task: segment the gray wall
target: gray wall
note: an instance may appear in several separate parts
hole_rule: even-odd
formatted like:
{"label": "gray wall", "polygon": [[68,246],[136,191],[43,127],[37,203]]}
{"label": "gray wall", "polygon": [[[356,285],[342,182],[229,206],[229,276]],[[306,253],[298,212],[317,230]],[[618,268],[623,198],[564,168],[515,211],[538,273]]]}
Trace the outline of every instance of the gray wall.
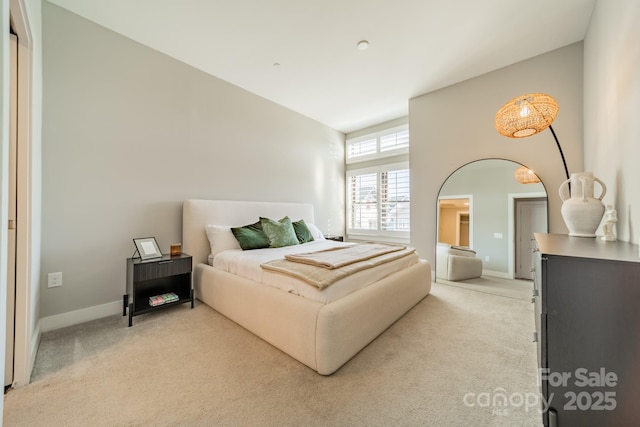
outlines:
{"label": "gray wall", "polygon": [[[332,220],[332,234],[343,225],[342,136],[327,128],[149,50],[44,2],[45,52],[43,167],[42,316],[120,299],[123,288],[123,259],[132,253],[131,237],[147,233],[156,236],[165,250],[179,235],[179,202],[187,197],[300,200],[316,203],[321,229]],[[620,237],[637,243],[640,239],[640,193],[634,190],[640,178],[636,160],[640,155],[638,128],[631,121],[638,115],[639,67],[638,3],[634,0],[598,1],[585,42],[584,62],[584,157],[582,122],[582,42],[410,100],[412,187],[412,242],[424,256],[433,261],[436,230],[436,197],[441,184],[452,171],[475,159],[493,157],[508,158],[534,167],[549,189],[550,231],[566,232],[555,191],[565,177],[549,131],[517,142],[500,136],[493,128],[494,113],[509,98],[530,91],[546,91],[560,102],[560,114],[553,125],[563,146],[571,172],[591,170],[610,187],[605,202],[617,205]],[[286,169],[312,191],[283,191],[283,177],[256,181],[261,174],[247,166],[248,179],[229,187],[223,170],[234,169],[224,154],[227,146],[245,144],[256,150],[283,140],[300,151],[302,138],[318,163],[312,178],[310,169],[287,165]],[[141,185],[143,172],[130,169],[143,157],[150,159],[164,189]],[[46,289],[46,272],[64,272],[64,288]],[[286,116],[287,127],[270,127],[269,115]],[[175,145],[183,149],[191,157],[156,152]],[[152,220],[139,219],[147,209],[155,212]],[[279,163],[267,173],[279,172],[283,163]],[[168,209],[152,209],[154,204],[164,204]],[[236,166],[233,177],[244,176]],[[183,166],[194,158],[195,167]],[[145,144],[155,149],[145,154]],[[167,167],[176,171],[171,179]],[[259,163],[254,155],[251,167]],[[227,188],[219,188],[221,178]],[[154,223],[165,225],[161,231]]]}
{"label": "gray wall", "polygon": [[[42,289],[41,313],[44,317],[121,300],[125,287],[125,261],[134,251],[132,238],[155,236],[162,250],[168,252],[170,243],[181,242],[181,204],[187,198],[305,202],[316,206],[316,223],[322,231],[341,235],[344,231],[344,135],[321,124],[197,70],[112,32],[47,2],[43,2],[44,76],[42,154],[43,158]],[[63,271],[63,287],[47,289],[47,273]]]}
{"label": "gray wall", "polygon": [[[494,272],[509,273],[509,241],[514,239],[510,234],[509,219],[509,194],[540,193],[546,192],[543,184],[520,184],[514,178],[514,171],[520,164],[498,159],[478,161],[464,166],[457,170],[446,180],[441,189],[439,195],[446,196],[466,194],[473,196],[473,208],[471,212],[473,224],[473,249],[477,252],[477,256],[483,260],[483,268]],[[503,238],[494,238],[495,233],[501,234]],[[489,256],[491,261],[485,262],[485,256]]]}
{"label": "gray wall", "polygon": [[527,166],[536,172],[549,192],[549,228],[551,232],[568,232],[560,215],[561,200],[556,194],[558,188],[565,179],[564,169],[550,130],[528,138],[515,140],[504,137],[495,130],[494,123],[495,114],[502,105],[513,97],[529,92],[543,92],[552,95],[560,104],[560,111],[553,125],[563,148],[570,173],[583,170],[582,129],[582,43],[576,43],[469,80],[411,99],[409,103],[409,121],[411,136],[410,154],[412,201],[411,224],[411,242],[424,258],[434,261],[436,234],[437,195],[442,184],[455,169],[474,160],[485,158],[500,158],[512,160]]}
{"label": "gray wall", "polygon": [[584,79],[585,161],[586,169],[591,171],[607,185],[608,191],[602,202],[616,206],[618,219],[617,226],[619,239],[640,244],[640,168],[638,164],[640,157],[640,127],[637,122],[640,115],[640,10],[640,3],[636,0],[620,0],[612,1],[598,0],[585,41],[584,63],[585,71]]}

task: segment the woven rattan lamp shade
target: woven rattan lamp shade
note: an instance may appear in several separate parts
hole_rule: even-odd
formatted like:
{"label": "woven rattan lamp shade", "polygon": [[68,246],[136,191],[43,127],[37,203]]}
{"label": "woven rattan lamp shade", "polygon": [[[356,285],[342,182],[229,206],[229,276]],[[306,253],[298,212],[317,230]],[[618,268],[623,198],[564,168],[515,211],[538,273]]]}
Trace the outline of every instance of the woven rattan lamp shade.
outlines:
{"label": "woven rattan lamp shade", "polygon": [[517,168],[514,173],[514,177],[516,181],[522,184],[532,184],[541,182],[540,178],[532,171],[524,166],[520,166],[522,167]]}
{"label": "woven rattan lamp shade", "polygon": [[512,99],[508,102],[496,113],[495,122],[495,126],[499,133],[505,136],[513,138],[519,138],[531,136],[542,131],[551,125],[557,115],[559,107],[555,99],[548,95],[540,93],[533,93],[519,96]]}

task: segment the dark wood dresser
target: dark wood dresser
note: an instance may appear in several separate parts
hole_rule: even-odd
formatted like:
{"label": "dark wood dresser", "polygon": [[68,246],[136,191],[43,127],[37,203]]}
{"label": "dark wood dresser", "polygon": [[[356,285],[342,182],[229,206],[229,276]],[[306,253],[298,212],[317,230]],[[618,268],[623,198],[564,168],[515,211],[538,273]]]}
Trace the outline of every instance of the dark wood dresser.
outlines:
{"label": "dark wood dresser", "polygon": [[607,242],[597,238],[585,238],[554,234],[536,234],[534,295],[542,403],[548,410],[543,412],[543,424],[554,427],[593,426],[639,426],[640,422],[640,258],[638,246],[624,242]]}

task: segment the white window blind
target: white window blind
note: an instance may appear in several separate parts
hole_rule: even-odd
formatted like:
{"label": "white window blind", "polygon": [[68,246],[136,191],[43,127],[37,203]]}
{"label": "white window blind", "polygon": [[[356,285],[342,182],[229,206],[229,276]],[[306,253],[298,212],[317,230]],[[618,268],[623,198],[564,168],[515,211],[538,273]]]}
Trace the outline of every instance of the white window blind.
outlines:
{"label": "white window blind", "polygon": [[377,151],[377,141],[375,138],[349,144],[348,147],[347,157],[350,159],[366,156],[374,155]]}
{"label": "white window blind", "polygon": [[355,175],[350,177],[348,193],[350,198],[351,205],[350,214],[350,228],[356,229],[373,230],[377,230],[378,226],[378,206],[377,199],[378,178],[376,173],[368,173],[370,174]]}
{"label": "white window blind", "polygon": [[347,182],[348,208],[347,228],[348,234],[363,234],[381,236],[408,237],[410,229],[410,175],[407,162],[397,164],[383,165],[370,168],[348,171]]}
{"label": "white window blind", "polygon": [[383,172],[380,175],[380,182],[381,198],[380,203],[381,229],[385,231],[410,231],[410,199],[409,170],[406,169]]}
{"label": "white window blind", "polygon": [[386,152],[409,147],[409,133],[408,129],[403,131],[395,132],[388,135],[381,136],[380,141],[380,152]]}
{"label": "white window blind", "polygon": [[346,141],[347,163],[351,163],[391,156],[408,153],[409,145],[409,133],[408,124],[396,127],[350,139]]}

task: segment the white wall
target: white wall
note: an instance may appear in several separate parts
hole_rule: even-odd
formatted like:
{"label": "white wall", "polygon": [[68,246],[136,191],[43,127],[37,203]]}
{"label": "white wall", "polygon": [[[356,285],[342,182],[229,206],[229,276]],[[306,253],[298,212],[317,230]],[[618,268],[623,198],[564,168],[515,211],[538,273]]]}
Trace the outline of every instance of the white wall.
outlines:
{"label": "white wall", "polygon": [[[340,234],[344,231],[344,135],[330,128],[152,50],[45,1],[43,5],[44,60],[43,143],[43,198],[41,300],[41,315],[48,317],[103,304],[117,307],[125,290],[125,259],[134,253],[132,238],[155,236],[162,250],[168,252],[170,243],[181,242],[181,205],[187,198],[305,202],[316,206],[316,223],[322,231]],[[63,287],[47,289],[47,272],[63,272]]]}
{"label": "white wall", "polygon": [[636,0],[598,0],[584,44],[584,67],[585,167],[606,183],[608,190],[603,202],[616,206],[618,219],[617,228],[619,239],[636,243],[640,242],[640,168],[638,164],[640,157],[640,102],[640,3]]}
{"label": "white wall", "polygon": [[570,173],[583,170],[582,129],[582,42],[565,47],[445,88],[411,99],[409,103],[409,121],[411,136],[410,156],[412,200],[411,223],[411,241],[422,256],[433,262],[434,258],[437,230],[436,219],[438,190],[449,174],[461,166],[474,160],[485,158],[502,158],[522,163],[536,172],[549,192],[549,228],[551,232],[568,232],[560,215],[561,199],[554,194],[565,178],[562,162],[550,130],[528,138],[515,140],[504,137],[495,130],[494,123],[495,114],[502,105],[513,97],[529,92],[541,92],[551,94],[560,104],[560,111],[553,125],[564,152]]}

